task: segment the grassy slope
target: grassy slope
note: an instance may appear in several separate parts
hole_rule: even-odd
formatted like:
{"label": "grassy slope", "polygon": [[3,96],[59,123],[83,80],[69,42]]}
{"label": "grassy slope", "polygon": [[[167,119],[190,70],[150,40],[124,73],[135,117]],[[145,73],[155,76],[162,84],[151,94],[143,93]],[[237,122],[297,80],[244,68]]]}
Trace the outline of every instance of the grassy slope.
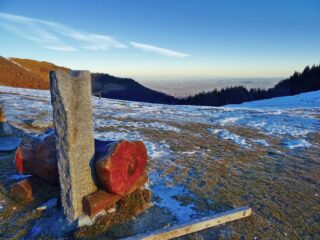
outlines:
{"label": "grassy slope", "polygon": [[49,70],[56,70],[61,69],[66,70],[67,68],[57,66],[51,63],[47,62],[42,62],[33,60],[25,59],[13,58],[7,59],[0,56],[0,73],[1,71],[0,80],[0,85],[4,85],[8,86],[25,88],[40,89],[49,89]]}

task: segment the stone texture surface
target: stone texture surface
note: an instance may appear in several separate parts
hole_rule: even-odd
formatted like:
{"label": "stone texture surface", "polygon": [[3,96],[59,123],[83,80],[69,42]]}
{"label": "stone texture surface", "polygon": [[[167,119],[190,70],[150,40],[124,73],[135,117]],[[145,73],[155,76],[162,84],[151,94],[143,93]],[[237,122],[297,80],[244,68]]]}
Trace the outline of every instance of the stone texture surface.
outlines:
{"label": "stone texture surface", "polygon": [[133,186],[146,169],[148,159],[146,147],[142,141],[130,141],[123,140],[111,143],[110,143],[104,154],[101,154],[100,158],[96,160],[95,165],[97,176],[100,184],[102,188],[112,193],[120,195],[125,195],[129,189]]}
{"label": "stone texture surface", "polygon": [[56,142],[56,137],[53,131],[49,131],[36,137],[26,135],[22,140],[22,142],[16,154],[16,160],[15,162],[17,170],[21,173],[26,173],[34,175],[42,179],[51,184],[58,184],[59,180],[57,162],[57,153],[55,144]]}
{"label": "stone texture surface", "polygon": [[61,200],[65,215],[70,222],[76,220],[82,213],[82,198],[96,190],[92,165],[94,158],[94,143],[92,113],[91,90],[91,77],[89,71],[71,71],[67,72],[61,71],[54,71],[50,73],[50,83],[51,99],[53,107],[53,121],[57,137],[56,146],[58,153],[58,165],[61,194]]}
{"label": "stone texture surface", "polygon": [[6,122],[7,120],[5,114],[4,103],[2,102],[0,102],[0,122]]}
{"label": "stone texture surface", "polygon": [[9,124],[7,123],[7,119],[6,119],[4,103],[2,102],[0,102],[0,137],[7,136],[8,136],[12,135],[12,131]]}

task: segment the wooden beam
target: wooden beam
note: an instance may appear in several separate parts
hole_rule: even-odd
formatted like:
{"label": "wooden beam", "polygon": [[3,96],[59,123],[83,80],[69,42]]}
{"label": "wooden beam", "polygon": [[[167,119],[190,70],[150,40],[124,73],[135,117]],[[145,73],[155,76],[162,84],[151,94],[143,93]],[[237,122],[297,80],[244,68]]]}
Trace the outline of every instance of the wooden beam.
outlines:
{"label": "wooden beam", "polygon": [[234,209],[226,212],[220,213],[207,217],[202,218],[191,222],[179,225],[174,226],[164,229],[151,233],[147,234],[143,234],[127,238],[124,240],[134,240],[138,239],[149,240],[163,240],[170,239],[178,237],[203,230],[209,228],[223,224],[229,222],[250,216],[252,213],[252,209],[248,207],[242,207],[240,208]]}
{"label": "wooden beam", "polygon": [[[107,210],[115,206],[118,201],[122,198],[122,196],[111,193],[105,191],[101,189],[97,191],[88,195],[83,198],[83,211],[91,218],[95,217],[97,214],[103,210]],[[140,176],[136,182],[129,190],[125,195],[129,195],[139,188],[143,187],[143,186],[148,180],[148,176],[146,172]]]}

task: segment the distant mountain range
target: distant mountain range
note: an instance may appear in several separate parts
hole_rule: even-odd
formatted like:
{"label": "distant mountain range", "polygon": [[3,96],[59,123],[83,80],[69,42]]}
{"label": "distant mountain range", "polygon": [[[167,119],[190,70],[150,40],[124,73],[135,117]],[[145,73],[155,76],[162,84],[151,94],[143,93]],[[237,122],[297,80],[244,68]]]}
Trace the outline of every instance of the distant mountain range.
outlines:
{"label": "distant mountain range", "polygon": [[[109,98],[133,101],[168,104],[180,104],[195,105],[218,106],[229,104],[236,104],[244,102],[283,96],[288,96],[306,92],[320,90],[320,65],[310,67],[308,66],[300,73],[296,72],[289,78],[281,81],[272,88],[266,90],[257,88],[250,89],[240,86],[230,87],[218,90],[216,89],[209,92],[204,92],[180,99],[174,97],[161,92],[150,89],[129,78],[121,78],[102,73],[92,73],[92,90],[94,95],[105,98]],[[0,56],[0,85],[24,88],[39,89],[49,89],[49,71],[54,70],[69,70],[68,68],[55,65],[49,62],[15,58],[5,58]]]}
{"label": "distant mountain range", "polygon": [[[49,89],[50,82],[49,77],[49,71],[54,70],[70,70],[67,68],[63,67],[47,62],[26,59],[12,58],[5,58],[0,56],[0,85],[24,88],[39,89]],[[108,74],[96,73],[92,73],[92,90],[94,95],[100,95],[101,97],[118,99],[154,103],[173,104],[178,103],[178,99],[172,96],[145,87],[132,79],[115,77]]]}
{"label": "distant mountain range", "polygon": [[143,102],[157,103],[170,104],[174,104],[178,103],[178,99],[174,97],[161,92],[156,91],[146,87],[137,82],[132,79],[128,78],[123,78],[112,76],[108,74],[98,73],[91,74],[92,80],[93,91],[94,95],[109,98],[125,100]]}
{"label": "distant mountain range", "polygon": [[314,65],[311,67],[307,66],[301,73],[296,72],[291,76],[287,79],[283,80],[278,83],[273,87],[265,90],[265,89],[254,88],[248,89],[242,86],[238,86],[225,88],[220,90],[215,89],[215,90],[208,92],[203,92],[180,100],[180,104],[208,106],[221,106],[229,104],[239,104],[245,102],[267,99],[278,97],[286,96],[290,96],[306,92],[315,91],[320,90],[320,65]]}

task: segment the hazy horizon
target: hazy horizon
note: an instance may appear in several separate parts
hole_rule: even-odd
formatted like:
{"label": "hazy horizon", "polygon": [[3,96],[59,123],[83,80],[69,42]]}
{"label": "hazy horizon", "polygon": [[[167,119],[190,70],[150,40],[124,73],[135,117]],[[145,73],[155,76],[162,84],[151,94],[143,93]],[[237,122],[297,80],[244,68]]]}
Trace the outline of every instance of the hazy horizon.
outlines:
{"label": "hazy horizon", "polygon": [[272,87],[281,80],[286,78],[198,78],[200,79],[194,78],[196,79],[167,79],[159,81],[143,79],[134,79],[139,83],[154,90],[160,91],[165,93],[179,98],[184,97],[202,92],[207,92],[211,91],[215,89],[219,89],[234,86],[244,86],[248,88],[256,88],[267,89]]}

